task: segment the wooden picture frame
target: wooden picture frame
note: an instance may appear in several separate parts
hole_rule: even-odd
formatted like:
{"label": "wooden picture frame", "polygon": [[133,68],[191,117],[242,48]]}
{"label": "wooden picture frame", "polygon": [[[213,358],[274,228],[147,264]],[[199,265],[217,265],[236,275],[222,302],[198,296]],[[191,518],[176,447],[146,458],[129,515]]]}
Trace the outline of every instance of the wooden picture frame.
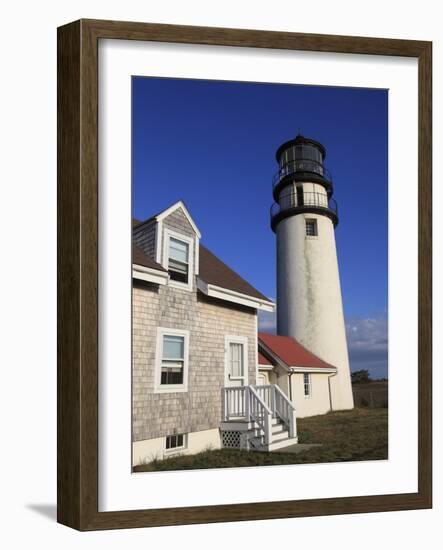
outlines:
{"label": "wooden picture frame", "polygon": [[[431,80],[432,46],[431,42],[307,34],[91,20],[80,20],[58,28],[58,522],[80,530],[90,530],[249,520],[428,508],[432,507],[432,403],[431,340],[432,194],[431,182],[432,154]],[[414,493],[320,499],[110,512],[98,511],[98,176],[98,43],[100,39],[116,39],[309,51],[413,57],[418,59],[419,72],[418,81],[419,90],[418,151],[419,276],[418,437],[418,492]]]}

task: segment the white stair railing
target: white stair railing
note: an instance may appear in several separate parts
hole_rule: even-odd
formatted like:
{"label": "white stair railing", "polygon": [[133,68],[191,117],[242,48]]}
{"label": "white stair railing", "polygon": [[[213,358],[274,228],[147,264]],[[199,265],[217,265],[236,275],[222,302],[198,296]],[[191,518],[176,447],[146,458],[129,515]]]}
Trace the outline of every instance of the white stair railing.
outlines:
{"label": "white stair railing", "polygon": [[255,389],[260,397],[272,411],[274,417],[278,417],[284,424],[288,430],[290,437],[296,437],[297,430],[296,429],[296,412],[295,407],[278,385],[273,384],[271,385],[266,385],[256,386]]}
{"label": "white stair railing", "polygon": [[222,416],[224,421],[246,420],[248,422],[254,422],[259,430],[260,435],[264,438],[264,444],[267,445],[272,442],[272,417],[279,418],[288,430],[290,439],[297,436],[296,419],[296,412],[295,408],[289,399],[279,387],[280,386],[274,385],[250,386],[232,386],[223,388],[223,397],[222,401],[223,407]]}
{"label": "white stair railing", "polygon": [[234,418],[244,418],[246,414],[245,406],[246,402],[245,395],[246,397],[246,388],[249,386],[234,386],[223,388],[223,419],[227,421]]}
{"label": "white stair railing", "polygon": [[272,411],[260,397],[256,391],[252,386],[247,386],[248,390],[246,394],[247,401],[247,409],[249,421],[254,421],[259,428],[261,433],[263,436],[265,445],[270,445],[272,438]]}
{"label": "white stair railing", "polygon": [[274,405],[274,398],[273,385],[259,385],[253,387],[259,396],[266,404],[270,408],[274,415],[275,412]]}
{"label": "white stair railing", "polygon": [[297,436],[296,419],[296,409],[292,403],[278,385],[273,385],[274,401],[274,409],[276,414],[283,422],[287,426],[289,433],[289,437],[292,438]]}

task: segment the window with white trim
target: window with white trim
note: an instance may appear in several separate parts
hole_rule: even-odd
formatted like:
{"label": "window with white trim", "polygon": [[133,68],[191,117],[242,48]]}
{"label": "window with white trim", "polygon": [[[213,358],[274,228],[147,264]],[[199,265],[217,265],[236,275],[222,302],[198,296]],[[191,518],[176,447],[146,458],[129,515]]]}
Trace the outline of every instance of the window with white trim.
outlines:
{"label": "window with white trim", "polygon": [[243,361],[244,357],[243,347],[244,347],[243,343],[235,342],[229,342],[229,353],[230,369],[230,373],[233,378],[242,378],[244,375],[244,363]]}
{"label": "window with white trim", "polygon": [[161,373],[161,385],[179,385],[183,384],[184,374],[184,336],[171,335],[165,334],[163,337]]}
{"label": "window with white trim", "polygon": [[171,279],[185,284],[189,284],[189,244],[186,242],[174,237],[169,237],[168,260],[168,271]]}
{"label": "window with white trim", "polygon": [[162,328],[164,327],[158,327],[157,332],[156,373],[155,377],[156,381],[156,392],[167,391],[187,391],[188,353],[188,349],[189,331]]}
{"label": "window with white trim", "polygon": [[306,236],[318,236],[317,220],[315,219],[306,219]]}
{"label": "window with white trim", "polygon": [[312,393],[312,389],[311,376],[309,373],[304,373],[303,375],[304,395],[307,399],[307,397],[311,397]]}
{"label": "window with white trim", "polygon": [[173,287],[191,291],[193,290],[194,278],[196,271],[194,252],[196,245],[198,248],[198,242],[193,238],[174,231],[168,228],[163,229],[164,236],[163,244],[162,266],[168,271],[169,277],[168,285]]}
{"label": "window with white trim", "polygon": [[176,451],[187,448],[186,447],[186,434],[172,434],[174,435],[170,435],[166,436],[166,444],[165,442],[166,451]]}

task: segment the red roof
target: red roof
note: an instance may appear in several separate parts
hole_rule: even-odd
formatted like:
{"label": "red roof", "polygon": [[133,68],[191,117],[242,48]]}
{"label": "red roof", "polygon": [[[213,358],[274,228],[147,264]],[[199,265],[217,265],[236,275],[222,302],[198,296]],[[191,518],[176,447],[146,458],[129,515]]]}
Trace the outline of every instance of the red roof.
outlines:
{"label": "red roof", "polygon": [[272,366],[272,364],[259,350],[258,353],[258,363],[261,365],[265,365]]}
{"label": "red roof", "polygon": [[334,369],[336,368],[327,363],[309,351],[292,337],[275,335],[266,333],[258,333],[260,347],[260,342],[289,367],[323,368]]}

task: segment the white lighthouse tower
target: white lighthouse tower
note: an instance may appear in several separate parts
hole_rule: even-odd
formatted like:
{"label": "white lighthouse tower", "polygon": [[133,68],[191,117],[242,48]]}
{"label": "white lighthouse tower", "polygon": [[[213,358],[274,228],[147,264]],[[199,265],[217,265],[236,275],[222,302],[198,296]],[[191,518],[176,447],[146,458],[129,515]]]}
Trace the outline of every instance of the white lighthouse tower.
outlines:
{"label": "white lighthouse tower", "polygon": [[275,153],[279,168],[273,182],[273,194],[275,202],[271,209],[271,226],[277,237],[277,334],[293,337],[323,360],[337,367],[337,375],[330,377],[330,389],[331,405],[333,410],[353,408],[353,400],[337,256],[335,238],[335,227],[339,221],[336,201],[332,199],[333,191],[332,181],[324,165],[326,150],[320,142],[299,135],[295,138],[281,145]]}

